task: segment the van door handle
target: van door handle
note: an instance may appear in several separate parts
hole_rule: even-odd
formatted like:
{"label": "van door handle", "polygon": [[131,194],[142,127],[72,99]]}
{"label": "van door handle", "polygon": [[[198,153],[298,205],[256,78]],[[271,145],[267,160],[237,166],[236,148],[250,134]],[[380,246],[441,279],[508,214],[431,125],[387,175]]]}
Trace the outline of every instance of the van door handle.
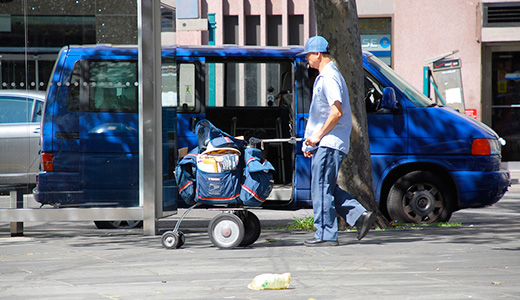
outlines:
{"label": "van door handle", "polygon": [[33,132],[33,133],[38,134],[40,134],[41,130],[40,128],[35,128]]}
{"label": "van door handle", "polygon": [[56,138],[59,139],[79,139],[79,132],[56,132],[55,135]]}

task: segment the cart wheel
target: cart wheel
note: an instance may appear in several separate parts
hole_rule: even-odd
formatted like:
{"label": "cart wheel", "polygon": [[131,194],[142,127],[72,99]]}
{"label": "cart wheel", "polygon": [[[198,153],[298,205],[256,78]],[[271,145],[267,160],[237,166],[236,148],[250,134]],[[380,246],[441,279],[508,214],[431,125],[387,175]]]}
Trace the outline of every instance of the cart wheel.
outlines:
{"label": "cart wheel", "polygon": [[168,231],[162,234],[162,244],[165,248],[170,249],[175,249],[179,248],[184,244],[185,238],[184,234],[181,232],[172,231]]}
{"label": "cart wheel", "polygon": [[259,220],[256,215],[249,211],[235,213],[239,216],[242,216],[243,221],[245,230],[244,237],[242,241],[239,246],[248,246],[254,243],[259,237],[261,233],[261,225]]}
{"label": "cart wheel", "polygon": [[239,217],[234,214],[228,213],[223,213],[214,217],[211,221],[209,225],[208,232],[210,239],[213,244],[221,249],[230,249],[240,245],[244,237],[244,225],[242,221]]}
{"label": "cart wheel", "polygon": [[179,238],[178,247],[176,248],[181,248],[185,243],[186,238],[184,233],[182,231],[178,231]]}

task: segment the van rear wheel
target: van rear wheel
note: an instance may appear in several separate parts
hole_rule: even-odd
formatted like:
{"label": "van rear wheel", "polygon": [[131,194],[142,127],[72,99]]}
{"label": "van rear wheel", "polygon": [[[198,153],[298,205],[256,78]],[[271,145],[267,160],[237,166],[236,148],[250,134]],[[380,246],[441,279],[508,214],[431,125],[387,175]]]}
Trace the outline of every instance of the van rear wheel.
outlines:
{"label": "van rear wheel", "polygon": [[432,172],[424,171],[415,171],[407,174],[397,180],[390,189],[387,200],[387,209],[392,221],[396,221],[404,223],[427,223],[446,222],[450,219],[453,209],[453,204],[452,195],[449,189],[449,185]]}
{"label": "van rear wheel", "polygon": [[139,220],[121,220],[119,221],[94,221],[95,224],[98,229],[127,229],[140,228],[143,226],[143,222]]}

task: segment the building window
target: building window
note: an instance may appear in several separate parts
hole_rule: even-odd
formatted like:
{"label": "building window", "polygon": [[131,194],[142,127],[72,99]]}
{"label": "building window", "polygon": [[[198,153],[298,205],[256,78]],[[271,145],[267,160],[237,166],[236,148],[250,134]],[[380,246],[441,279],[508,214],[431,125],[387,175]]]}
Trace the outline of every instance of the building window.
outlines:
{"label": "building window", "polygon": [[[25,47],[25,41],[29,47],[61,47],[65,45],[76,44],[91,44],[96,42],[96,17],[93,15],[77,16],[71,15],[65,16],[43,15],[32,15],[24,17],[22,14],[2,17],[8,31],[4,31],[0,30],[0,39],[2,42],[0,47]],[[26,39],[19,37],[24,37],[26,28],[28,34]]]}
{"label": "building window", "polygon": [[238,16],[224,16],[224,44],[238,44],[238,34],[239,30],[238,23]]}
{"label": "building window", "polygon": [[176,30],[175,14],[175,10],[170,9],[168,8],[162,7],[161,10],[161,24],[162,32],[175,32]]}
{"label": "building window", "polygon": [[270,15],[272,16],[267,16],[267,45],[270,46],[281,46],[282,44],[282,16],[280,15]]}
{"label": "building window", "polygon": [[483,3],[483,27],[520,27],[520,3],[516,2],[505,2],[503,3]]}
{"label": "building window", "polygon": [[260,25],[260,16],[256,15],[248,15],[250,16],[246,16],[246,39],[245,44],[248,45],[260,45],[261,28]]}
{"label": "building window", "polygon": [[360,18],[359,22],[362,50],[370,52],[390,66],[391,66],[391,18]]}
{"label": "building window", "polygon": [[303,15],[289,15],[289,41],[289,45],[303,45],[304,43],[304,20]]}

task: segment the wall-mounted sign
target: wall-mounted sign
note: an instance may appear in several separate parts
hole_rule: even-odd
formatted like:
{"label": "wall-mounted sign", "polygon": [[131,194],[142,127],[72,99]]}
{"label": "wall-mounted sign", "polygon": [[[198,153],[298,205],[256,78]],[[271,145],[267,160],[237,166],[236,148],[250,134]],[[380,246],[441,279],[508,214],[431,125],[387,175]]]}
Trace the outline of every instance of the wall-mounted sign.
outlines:
{"label": "wall-mounted sign", "polygon": [[391,49],[391,43],[390,36],[389,34],[377,35],[366,34],[362,34],[361,37],[361,45],[363,50],[368,51],[390,51]]}

